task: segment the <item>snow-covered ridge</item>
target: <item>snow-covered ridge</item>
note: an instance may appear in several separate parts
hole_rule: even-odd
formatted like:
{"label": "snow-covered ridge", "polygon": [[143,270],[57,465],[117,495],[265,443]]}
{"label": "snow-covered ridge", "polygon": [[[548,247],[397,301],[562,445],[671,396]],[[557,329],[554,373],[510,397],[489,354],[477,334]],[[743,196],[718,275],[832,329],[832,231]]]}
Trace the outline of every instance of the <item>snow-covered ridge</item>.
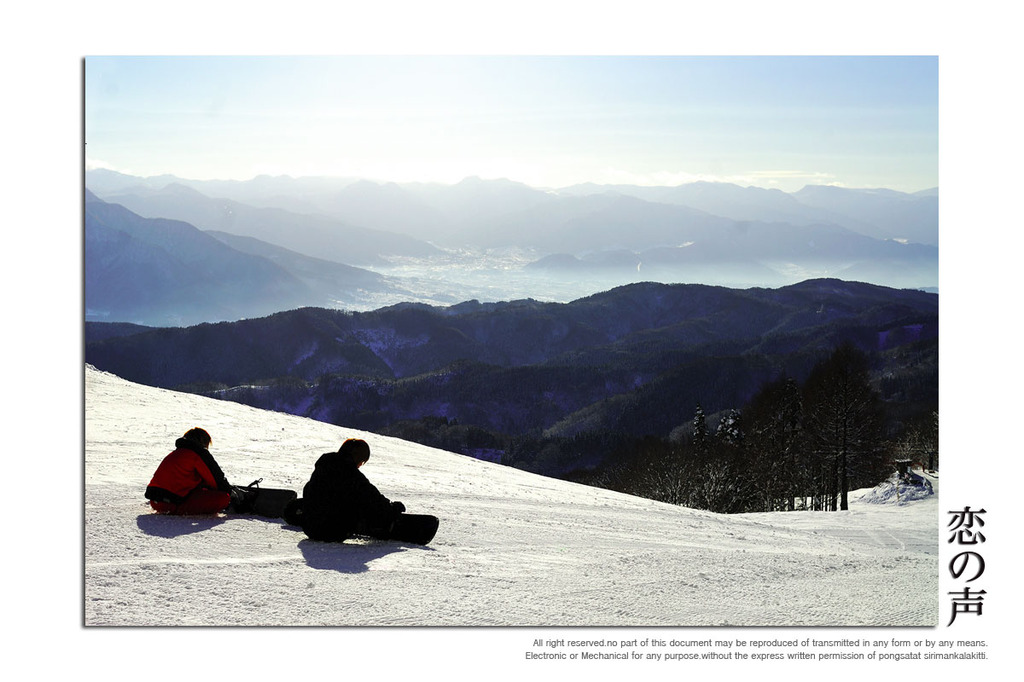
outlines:
{"label": "snow-covered ridge", "polygon": [[[934,625],[938,619],[937,495],[904,504],[870,504],[853,497],[850,512],[722,515],[687,509],[547,478],[394,439],[231,403],[137,385],[87,366],[85,370],[85,544],[84,620],[87,625],[363,625],[503,626]],[[364,471],[386,496],[404,501],[409,510],[435,514],[443,521],[435,541],[427,548],[384,542],[315,543],[283,523],[247,516],[175,518],[151,514],[141,495],[159,460],[172,448],[174,439],[193,426],[204,426],[213,435],[212,451],[233,483],[264,477],[264,486],[301,489],[317,457],[349,437],[365,437],[374,452]]]}

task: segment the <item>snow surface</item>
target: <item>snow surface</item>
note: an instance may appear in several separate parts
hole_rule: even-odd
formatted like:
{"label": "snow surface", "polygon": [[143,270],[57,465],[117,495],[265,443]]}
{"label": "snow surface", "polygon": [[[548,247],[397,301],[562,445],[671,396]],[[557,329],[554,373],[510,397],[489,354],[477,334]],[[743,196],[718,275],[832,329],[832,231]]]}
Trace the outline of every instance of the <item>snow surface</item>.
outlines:
{"label": "snow surface", "polygon": [[[87,366],[85,370],[84,625],[610,626],[735,626],[936,625],[939,618],[937,494],[899,502],[874,490],[853,493],[849,511],[724,515],[683,508],[548,478],[395,439],[241,405],[134,384]],[[338,544],[316,543],[282,522],[253,516],[171,517],[152,514],[142,494],[155,468],[179,436],[192,426],[204,427],[213,435],[212,451],[231,481],[242,485],[262,476],[264,486],[301,490],[317,457],[350,436],[366,438],[374,455],[363,470],[386,496],[403,501],[410,511],[439,515],[442,527],[429,547],[361,539]]]}

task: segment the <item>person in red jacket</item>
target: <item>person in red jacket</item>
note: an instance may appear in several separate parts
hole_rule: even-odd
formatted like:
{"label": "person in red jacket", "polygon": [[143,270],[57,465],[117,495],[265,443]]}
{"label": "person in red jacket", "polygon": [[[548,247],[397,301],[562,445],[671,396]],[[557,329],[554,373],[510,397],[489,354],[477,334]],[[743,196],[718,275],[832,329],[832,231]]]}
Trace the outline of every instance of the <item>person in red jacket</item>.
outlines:
{"label": "person in red jacket", "polygon": [[159,513],[178,515],[210,515],[226,510],[232,502],[237,493],[229,483],[220,467],[209,452],[212,439],[208,432],[200,428],[192,428],[175,442],[176,449],[167,455],[158,467],[144,494],[153,509]]}

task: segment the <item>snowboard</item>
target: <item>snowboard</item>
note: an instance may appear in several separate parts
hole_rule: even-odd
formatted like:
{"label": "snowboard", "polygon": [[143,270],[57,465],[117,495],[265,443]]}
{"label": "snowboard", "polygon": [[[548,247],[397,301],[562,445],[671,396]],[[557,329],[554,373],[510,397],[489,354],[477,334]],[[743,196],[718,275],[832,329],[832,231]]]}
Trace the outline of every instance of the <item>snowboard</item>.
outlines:
{"label": "snowboard", "polygon": [[[379,539],[409,542],[415,544],[426,545],[434,538],[439,526],[439,519],[431,515],[401,513],[389,531],[379,531],[375,532],[368,529],[355,530],[354,535],[368,535]],[[301,528],[303,524],[303,498],[293,498],[284,504],[282,516],[287,524]]]}
{"label": "snowboard", "polygon": [[244,513],[250,513],[260,516],[271,518],[284,518],[285,509],[289,503],[297,498],[297,494],[294,490],[259,487],[259,483],[263,480],[259,479],[247,486],[236,486],[246,493],[246,501],[243,509],[237,511]]}
{"label": "snowboard", "polygon": [[389,539],[424,545],[428,544],[434,537],[439,527],[439,519],[435,516],[430,515],[401,513],[396,520],[389,534]]}

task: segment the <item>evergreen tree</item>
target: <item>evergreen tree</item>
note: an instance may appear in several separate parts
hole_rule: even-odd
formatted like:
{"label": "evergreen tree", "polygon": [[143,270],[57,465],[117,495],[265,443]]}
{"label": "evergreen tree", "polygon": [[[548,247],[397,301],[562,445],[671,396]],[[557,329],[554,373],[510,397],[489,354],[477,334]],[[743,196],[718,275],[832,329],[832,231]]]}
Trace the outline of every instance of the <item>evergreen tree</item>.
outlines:
{"label": "evergreen tree", "polygon": [[744,435],[742,429],[740,412],[733,408],[720,423],[715,436],[728,445],[737,446],[741,445]]}
{"label": "evergreen tree", "polygon": [[708,443],[708,431],[705,414],[701,404],[697,403],[695,414],[693,419],[694,437],[694,445],[698,453],[702,453],[706,452]]}

